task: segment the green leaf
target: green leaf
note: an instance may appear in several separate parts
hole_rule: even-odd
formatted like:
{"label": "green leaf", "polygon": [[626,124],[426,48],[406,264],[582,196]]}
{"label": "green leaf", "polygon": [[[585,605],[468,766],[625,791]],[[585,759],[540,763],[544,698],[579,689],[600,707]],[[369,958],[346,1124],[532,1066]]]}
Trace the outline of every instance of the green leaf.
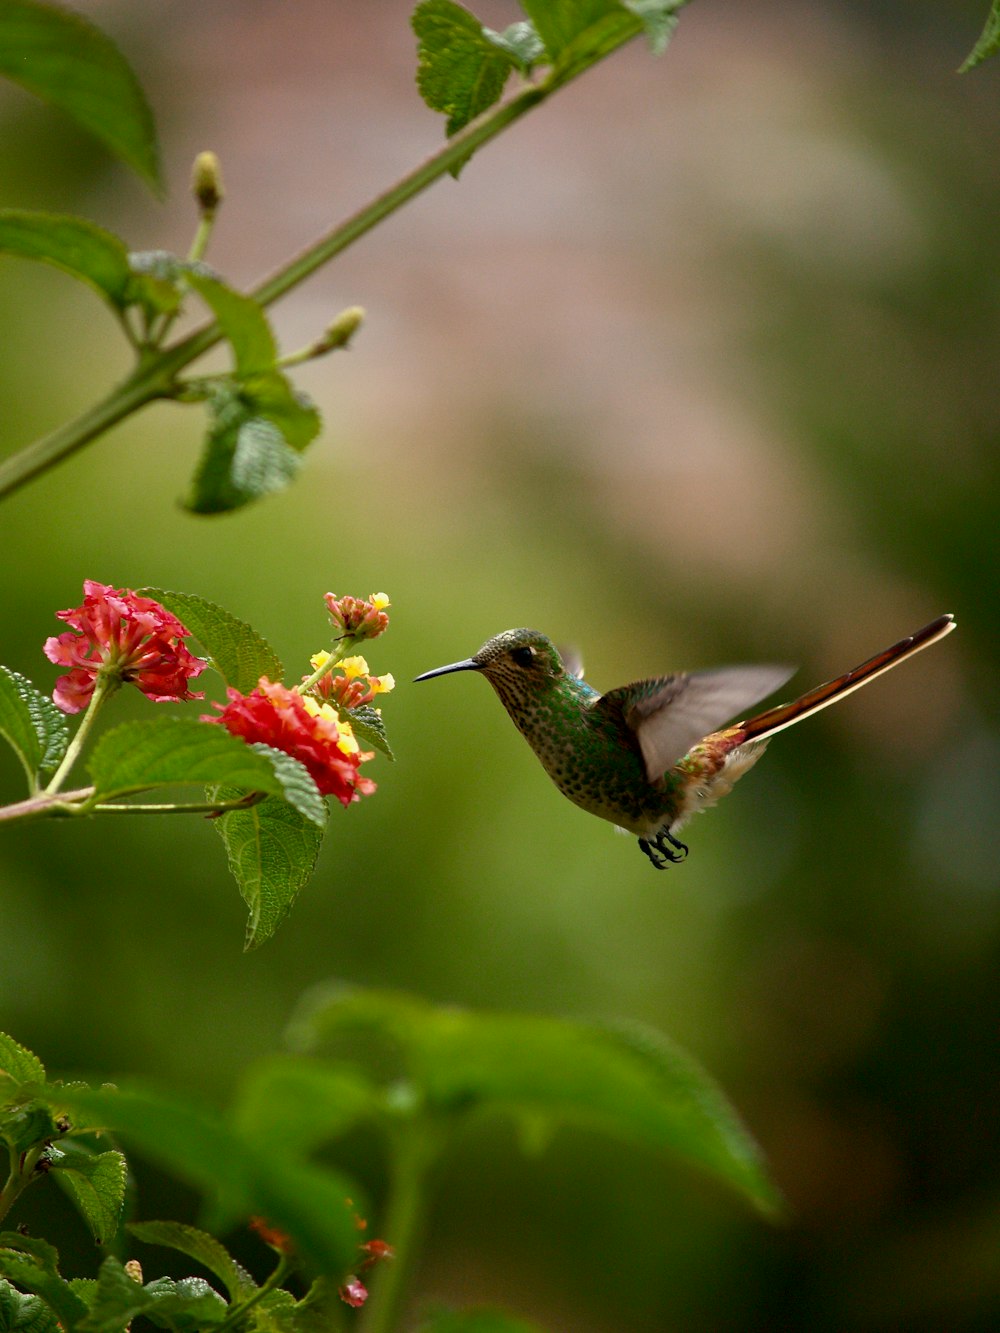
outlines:
{"label": "green leaf", "polygon": [[128,259],[130,274],[129,301],[144,308],[147,320],[151,320],[157,316],[176,312],[181,306],[185,289],[186,262],[165,251],[129,252]]}
{"label": "green leaf", "polygon": [[[224,783],[243,792],[259,791],[285,796],[286,786],[270,754],[264,754],[218,725],[186,719],[160,718],[125,723],[104,734],[95,747],[88,766],[96,788],[96,800],[105,801],[153,788]],[[296,774],[296,782],[301,783],[301,775]]]}
{"label": "green leaf", "polygon": [[658,55],[663,53],[677,25],[677,11],[688,0],[622,0],[623,7],[635,15],[642,23],[653,54]]}
{"label": "green leaf", "polygon": [[0,1276],[7,1278],[24,1291],[41,1299],[55,1314],[64,1330],[74,1330],[86,1313],[86,1305],[58,1273],[58,1253],[54,1247],[41,1239],[23,1236],[16,1232],[1,1232],[0,1237]]}
{"label": "green leaf", "polygon": [[154,598],[177,616],[208,653],[212,664],[228,685],[246,694],[256,687],[261,676],[265,676],[273,682],[282,680],[284,670],[280,659],[264,638],[248,624],[213,603],[195,595],[152,588],[142,588],[141,595]]}
{"label": "green leaf", "polygon": [[264,496],[284,489],[300,470],[301,456],[286,441],[279,426],[258,411],[255,403],[248,401],[233,383],[217,385],[208,404],[210,419],[209,430],[185,505],[190,512],[204,514],[230,512]]}
{"label": "green leaf", "polygon": [[51,1166],[50,1173],[69,1193],[88,1226],[97,1244],[106,1244],[117,1232],[124,1203],[127,1174],[127,1166],[124,1156],[119,1151],[111,1150],[94,1155],[83,1150],[77,1145],[64,1141],[64,1150]]}
{"label": "green leaf", "polygon": [[45,1068],[37,1056],[4,1033],[0,1032],[0,1095],[6,1092],[4,1076],[18,1086],[28,1083],[44,1084],[46,1080]]}
{"label": "green leaf", "polygon": [[65,752],[68,742],[68,730],[65,717],[49,698],[41,694],[26,677],[0,665],[0,733],[15,750],[26,772],[30,786],[34,791],[38,777],[54,771]]}
{"label": "green leaf", "polygon": [[418,1326],[417,1333],[545,1333],[540,1325],[521,1319],[503,1311],[484,1307],[478,1307],[461,1311],[442,1311],[434,1313]]}
{"label": "green leaf", "polygon": [[154,1221],[128,1224],[127,1229],[131,1235],[146,1244],[160,1246],[176,1250],[195,1260],[220,1280],[233,1302],[241,1301],[257,1290],[257,1285],[249,1273],[235,1260],[218,1240],[208,1233],[182,1223],[170,1221]]}
{"label": "green leaf", "polygon": [[38,1296],[26,1295],[13,1288],[6,1280],[0,1279],[0,1333],[60,1333],[60,1327],[55,1314]]}
{"label": "green leaf", "polygon": [[545,58],[545,48],[532,24],[526,20],[512,24],[499,33],[487,27],[483,27],[482,31],[487,40],[499,47],[507,54],[522,73],[529,74],[536,65]]}
{"label": "green leaf", "polygon": [[187,1101],[137,1087],[128,1089],[66,1090],[67,1103],[86,1116],[89,1123],[116,1133],[151,1160],[203,1192],[226,1228],[252,1215],[264,1215],[272,1225],[289,1233],[302,1256],[311,1266],[340,1280],[356,1261],[358,1236],[351,1211],[344,1204],[345,1197],[359,1199],[358,1186],[340,1174],[315,1164],[307,1166],[285,1159],[278,1144],[252,1141],[234,1128],[230,1118]]}
{"label": "green leaf", "polygon": [[136,1316],[142,1316],[160,1327],[176,1330],[180,1333],[195,1333],[222,1323],[229,1312],[228,1303],[202,1278],[160,1278],[144,1286],[128,1274],[118,1259],[109,1255],[100,1266],[96,1294],[89,1312],[78,1326],[82,1333],[120,1333]]}
{"label": "green leaf", "polygon": [[991,0],[991,7],[982,32],[972,51],[960,68],[960,74],[970,70],[1000,51],[1000,0]]}
{"label": "green leaf", "polygon": [[439,1009],[405,995],[344,990],[318,1003],[311,1014],[299,1019],[295,1034],[308,1045],[331,1035],[360,1029],[380,1033],[398,1042],[410,1077],[425,1105],[447,1114],[480,1110],[504,1111],[537,1124],[572,1125],[602,1132],[637,1147],[671,1153],[709,1172],[747,1197],[763,1212],[773,1215],[780,1210],[780,1196],[766,1174],[758,1149],[717,1086],[695,1061],[663,1037],[639,1026],[625,1033],[546,1017],[474,1013],[453,1008]]}
{"label": "green leaf", "polygon": [[202,298],[213,312],[226,339],[232,347],[236,373],[240,378],[274,369],[277,356],[276,343],[263,307],[253,298],[238,292],[203,265],[194,264],[185,266],[186,281]]}
{"label": "green leaf", "polygon": [[251,744],[250,748],[261,755],[269,762],[280,784],[282,798],[301,815],[319,829],[325,828],[329,815],[329,809],[306,766],[293,756],[262,743],[256,742]]}
{"label": "green leaf", "polygon": [[248,376],[240,380],[240,389],[243,400],[259,418],[270,422],[278,428],[284,441],[297,452],[302,452],[318,435],[322,425],[319,411],[307,396],[296,389],[282,372],[277,370]]}
{"label": "green leaf", "polygon": [[[275,800],[267,800],[250,808],[231,811],[213,822],[225,844],[230,867],[249,912],[244,948],[248,950],[258,947],[274,934],[286,916],[299,892],[311,876],[322,844],[323,830],[289,805]],[[235,798],[236,793],[221,787],[212,794],[212,799],[222,801]]]}
{"label": "green leaf", "polygon": [[0,7],[0,72],[65,112],[98,138],[159,194],[160,174],[154,122],[147,100],[131,68],[112,41],[79,14],[32,0],[5,0]]}
{"label": "green leaf", "polygon": [[446,134],[451,136],[499,100],[510,71],[520,62],[496,34],[488,35],[474,15],[452,0],[422,0],[413,13],[412,25],[418,39],[418,61],[417,84],[422,97],[432,109],[448,115]]}
{"label": "green leaf", "polygon": [[[3,208],[0,212],[0,252],[53,265],[90,285],[120,313],[130,302],[133,277],[125,244],[115,235],[81,218]],[[3,7],[0,5],[0,33],[3,26]]]}
{"label": "green leaf", "polygon": [[345,714],[359,742],[363,745],[371,745],[392,761],[396,758],[387,738],[384,723],[380,714],[375,708],[367,705],[362,705],[353,709],[346,710]]}
{"label": "green leaf", "polygon": [[233,1123],[247,1138],[262,1144],[271,1143],[281,1152],[304,1158],[320,1146],[338,1138],[363,1119],[374,1116],[384,1108],[381,1091],[359,1072],[300,1056],[277,1056],[255,1063],[238,1091],[233,1110]]}
{"label": "green leaf", "polygon": [[587,31],[608,18],[617,18],[621,15],[623,7],[619,0],[521,0],[521,7],[531,21],[549,56],[555,61],[573,43],[578,41]]}

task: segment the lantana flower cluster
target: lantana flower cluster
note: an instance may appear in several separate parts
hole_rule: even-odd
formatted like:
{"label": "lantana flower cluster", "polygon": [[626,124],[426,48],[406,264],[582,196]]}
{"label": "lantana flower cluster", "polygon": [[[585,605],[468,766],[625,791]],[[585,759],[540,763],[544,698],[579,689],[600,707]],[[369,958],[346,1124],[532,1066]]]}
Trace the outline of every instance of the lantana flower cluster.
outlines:
{"label": "lantana flower cluster", "polygon": [[339,598],[334,593],[326,593],[324,599],[334,625],[342,631],[342,636],[359,640],[378,637],[388,628],[389,620],[386,609],[390,604],[388,596],[384,593],[374,593],[366,600],[346,596]]}

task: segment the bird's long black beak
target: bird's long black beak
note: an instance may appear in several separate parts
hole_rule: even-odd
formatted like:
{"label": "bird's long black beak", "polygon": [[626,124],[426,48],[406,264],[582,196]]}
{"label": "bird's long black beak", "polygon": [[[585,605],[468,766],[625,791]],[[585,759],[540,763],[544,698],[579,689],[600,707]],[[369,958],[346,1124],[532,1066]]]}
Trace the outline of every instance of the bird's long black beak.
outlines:
{"label": "bird's long black beak", "polygon": [[457,662],[434,669],[420,675],[414,679],[414,683],[450,673],[467,670],[480,670],[480,665],[473,657]]}

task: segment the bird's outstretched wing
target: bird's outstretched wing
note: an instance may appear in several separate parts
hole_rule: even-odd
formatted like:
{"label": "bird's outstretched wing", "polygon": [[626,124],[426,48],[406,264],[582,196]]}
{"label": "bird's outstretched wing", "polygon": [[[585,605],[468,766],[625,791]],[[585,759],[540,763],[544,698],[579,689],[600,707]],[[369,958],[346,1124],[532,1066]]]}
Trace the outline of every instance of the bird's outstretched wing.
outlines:
{"label": "bird's outstretched wing", "polygon": [[649,780],[655,783],[703,737],[719,729],[731,719],[745,717],[748,709],[780,687],[793,673],[793,667],[776,666],[742,666],[674,675],[633,683],[605,693],[596,706],[617,710],[639,742]]}

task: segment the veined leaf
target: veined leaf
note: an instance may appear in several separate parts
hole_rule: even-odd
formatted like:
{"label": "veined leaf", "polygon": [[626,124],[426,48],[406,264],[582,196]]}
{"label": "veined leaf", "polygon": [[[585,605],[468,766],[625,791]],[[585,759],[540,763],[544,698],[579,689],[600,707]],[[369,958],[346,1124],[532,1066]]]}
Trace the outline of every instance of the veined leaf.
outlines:
{"label": "veined leaf", "polygon": [[99,800],[104,801],[157,787],[224,783],[243,792],[260,791],[283,796],[285,789],[268,755],[261,754],[221,726],[184,719],[161,718],[124,723],[103,735],[93,750],[89,766]]}
{"label": "veined leaf", "polygon": [[[133,277],[125,244],[117,236],[82,218],[3,208],[0,212],[0,252],[53,265],[92,286],[118,311],[124,310],[131,300],[130,289]],[[2,34],[4,8],[0,5],[0,34]]]}
{"label": "veined leaf", "polygon": [[768,1178],[758,1149],[712,1079],[690,1057],[658,1034],[637,1027],[624,1033],[547,1017],[478,1013],[452,1008],[437,1008],[411,997],[391,993],[342,990],[299,1019],[293,1033],[310,1048],[335,1034],[360,1030],[379,1033],[398,1043],[408,1075],[424,1105],[445,1113],[478,1110],[504,1111],[537,1124],[572,1125],[599,1131],[638,1147],[671,1153],[709,1172],[743,1194],[763,1212],[773,1214],[780,1210],[780,1196]]}
{"label": "veined leaf", "polygon": [[1000,0],[991,0],[991,7],[983,30],[972,51],[960,68],[959,73],[966,72],[1000,51]]}
{"label": "veined leaf", "polygon": [[0,1032],[0,1095],[4,1095],[8,1089],[4,1086],[6,1079],[17,1086],[27,1083],[43,1084],[46,1080],[45,1068],[37,1056],[4,1033]]}
{"label": "veined leaf", "polygon": [[[267,800],[250,808],[230,811],[213,822],[225,844],[230,867],[249,912],[244,949],[256,948],[272,936],[286,916],[299,892],[311,876],[321,847],[324,830],[284,802]],[[212,798],[221,801],[235,798],[236,793],[227,788],[219,788],[212,793]]]}
{"label": "veined leaf", "polygon": [[4,1279],[0,1279],[0,1333],[61,1333],[59,1323],[55,1314],[39,1297],[19,1292]]}
{"label": "veined leaf", "polygon": [[130,1276],[116,1257],[108,1256],[100,1266],[96,1291],[88,1315],[77,1325],[81,1333],[120,1333],[136,1316],[143,1316],[157,1325],[181,1333],[196,1333],[222,1323],[229,1312],[228,1303],[202,1278],[160,1278],[145,1285]]}
{"label": "veined leaf", "polygon": [[53,772],[64,755],[68,742],[68,731],[65,717],[49,698],[43,695],[22,675],[0,666],[0,732],[16,751],[26,772],[30,786],[34,789],[38,777]]}
{"label": "veined leaf", "polygon": [[0,1276],[7,1278],[25,1292],[39,1297],[56,1315],[63,1329],[72,1330],[78,1326],[87,1309],[85,1304],[58,1272],[58,1251],[44,1240],[22,1235],[16,1232],[1,1232],[0,1237]]}
{"label": "veined leaf", "polygon": [[59,1157],[52,1162],[50,1173],[74,1200],[97,1244],[107,1243],[117,1231],[124,1202],[127,1173],[125,1157],[118,1151],[110,1150],[97,1154],[88,1153],[69,1141],[65,1141]]}
{"label": "veined leaf", "polygon": [[486,32],[474,15],[453,0],[422,0],[413,13],[412,24],[418,39],[418,63],[417,84],[422,97],[431,108],[448,115],[446,132],[450,137],[499,99],[511,70],[520,64],[507,44]]}
{"label": "veined leaf", "polygon": [[375,708],[366,705],[362,705],[347,711],[346,715],[357,739],[363,745],[371,745],[392,761],[396,758],[387,738],[384,723],[380,714]]}
{"label": "veined leaf", "polygon": [[112,41],[82,16],[67,9],[38,3],[34,0],[4,0],[0,8],[0,72],[68,114],[101,141],[159,194],[161,181],[153,116],[133,71]]}
{"label": "veined leaf", "polygon": [[262,675],[273,681],[280,681],[284,673],[280,659],[264,638],[248,624],[211,602],[196,595],[152,588],[142,588],[141,595],[154,598],[179,618],[209,654],[213,665],[228,685],[246,695],[256,686]]}
{"label": "veined leaf", "polygon": [[223,1283],[231,1301],[241,1301],[257,1289],[257,1284],[248,1272],[231,1256],[226,1248],[213,1236],[192,1226],[172,1221],[154,1221],[127,1224],[127,1231],[145,1244],[161,1246],[178,1251],[197,1261]]}

